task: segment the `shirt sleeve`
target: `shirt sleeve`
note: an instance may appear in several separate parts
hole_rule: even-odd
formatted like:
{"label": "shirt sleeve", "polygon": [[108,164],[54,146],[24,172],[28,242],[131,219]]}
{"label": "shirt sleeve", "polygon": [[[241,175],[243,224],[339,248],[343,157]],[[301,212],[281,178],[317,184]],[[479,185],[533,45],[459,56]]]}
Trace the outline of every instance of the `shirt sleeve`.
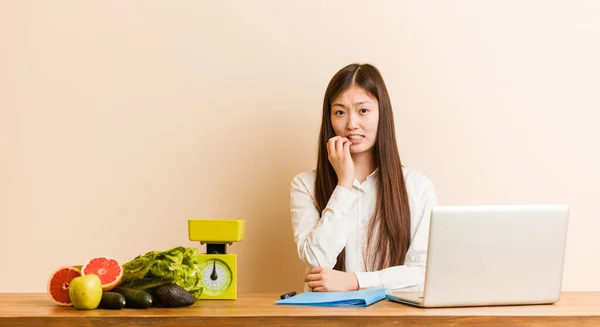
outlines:
{"label": "shirt sleeve", "polygon": [[337,260],[337,257],[346,244],[350,222],[348,216],[349,211],[355,203],[356,195],[353,191],[338,185],[334,190],[324,210],[320,214],[316,207],[316,203],[311,192],[301,177],[296,175],[291,184],[290,191],[290,206],[293,231],[299,257],[309,266],[333,268]]}
{"label": "shirt sleeve", "polygon": [[424,280],[427,257],[427,250],[429,233],[430,217],[432,208],[437,206],[438,202],[434,186],[429,180],[425,178],[423,187],[419,197],[420,208],[411,208],[411,210],[419,210],[419,218],[416,222],[416,227],[412,237],[412,241],[407,252],[404,265],[396,266],[373,272],[355,272],[359,285],[359,289],[380,288],[400,289],[407,292],[422,292],[424,288]]}

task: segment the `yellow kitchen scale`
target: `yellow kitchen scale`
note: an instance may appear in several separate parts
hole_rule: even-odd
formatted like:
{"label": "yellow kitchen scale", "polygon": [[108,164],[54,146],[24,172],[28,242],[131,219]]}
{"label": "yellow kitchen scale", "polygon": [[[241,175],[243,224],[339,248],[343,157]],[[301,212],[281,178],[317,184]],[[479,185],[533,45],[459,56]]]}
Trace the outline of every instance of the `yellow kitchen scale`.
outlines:
{"label": "yellow kitchen scale", "polygon": [[190,219],[188,222],[188,232],[189,240],[194,241],[198,241],[202,244],[206,243],[206,254],[200,254],[200,265],[202,277],[202,285],[203,289],[200,299],[237,299],[237,258],[235,254],[227,254],[226,245],[244,240],[245,224],[245,220],[197,219]]}

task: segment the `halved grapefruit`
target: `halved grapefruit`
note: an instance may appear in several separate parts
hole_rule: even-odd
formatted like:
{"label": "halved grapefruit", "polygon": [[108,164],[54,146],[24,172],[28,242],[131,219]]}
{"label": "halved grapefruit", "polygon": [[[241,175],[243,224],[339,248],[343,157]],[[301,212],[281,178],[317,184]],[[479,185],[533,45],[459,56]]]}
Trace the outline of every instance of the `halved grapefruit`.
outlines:
{"label": "halved grapefruit", "polygon": [[52,301],[60,306],[73,306],[69,295],[69,286],[71,281],[75,278],[81,276],[81,272],[79,269],[69,266],[62,266],[53,272],[50,277],[47,283],[47,293]]}
{"label": "halved grapefruit", "polygon": [[81,271],[82,275],[95,274],[100,278],[102,286],[103,291],[109,291],[115,288],[120,282],[123,276],[123,270],[121,266],[115,259],[108,257],[97,257],[91,259],[86,263],[83,266]]}

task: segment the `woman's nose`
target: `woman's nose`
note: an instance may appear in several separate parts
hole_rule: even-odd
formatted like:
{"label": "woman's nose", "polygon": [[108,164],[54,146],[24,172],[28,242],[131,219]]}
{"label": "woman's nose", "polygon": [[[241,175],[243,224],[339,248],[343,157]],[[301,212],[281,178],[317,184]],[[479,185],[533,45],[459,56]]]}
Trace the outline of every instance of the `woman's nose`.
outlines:
{"label": "woman's nose", "polygon": [[348,130],[352,130],[358,128],[358,116],[357,118],[355,114],[350,114],[347,123],[347,128]]}

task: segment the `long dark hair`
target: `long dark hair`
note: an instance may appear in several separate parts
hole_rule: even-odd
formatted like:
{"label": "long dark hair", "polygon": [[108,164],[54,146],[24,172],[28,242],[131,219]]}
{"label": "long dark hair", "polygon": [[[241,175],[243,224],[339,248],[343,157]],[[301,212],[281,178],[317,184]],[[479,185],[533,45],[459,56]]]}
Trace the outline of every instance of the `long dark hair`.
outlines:
{"label": "long dark hair", "polygon": [[[373,150],[378,179],[376,208],[368,228],[368,239],[367,248],[371,249],[371,243],[377,239],[372,255],[368,261],[371,270],[379,270],[404,263],[410,240],[410,211],[408,197],[395,135],[395,129],[392,108],[386,86],[378,69],[368,64],[352,64],[343,68],[333,76],[326,90],[323,103],[323,111],[321,128],[319,138],[315,188],[317,209],[322,212],[326,206],[338,182],[336,173],[328,159],[327,142],[330,138],[335,136],[331,121],[331,103],[344,91],[354,85],[361,87],[370,95],[379,101],[379,118],[377,136]],[[345,249],[338,256],[334,269],[345,271]]]}

